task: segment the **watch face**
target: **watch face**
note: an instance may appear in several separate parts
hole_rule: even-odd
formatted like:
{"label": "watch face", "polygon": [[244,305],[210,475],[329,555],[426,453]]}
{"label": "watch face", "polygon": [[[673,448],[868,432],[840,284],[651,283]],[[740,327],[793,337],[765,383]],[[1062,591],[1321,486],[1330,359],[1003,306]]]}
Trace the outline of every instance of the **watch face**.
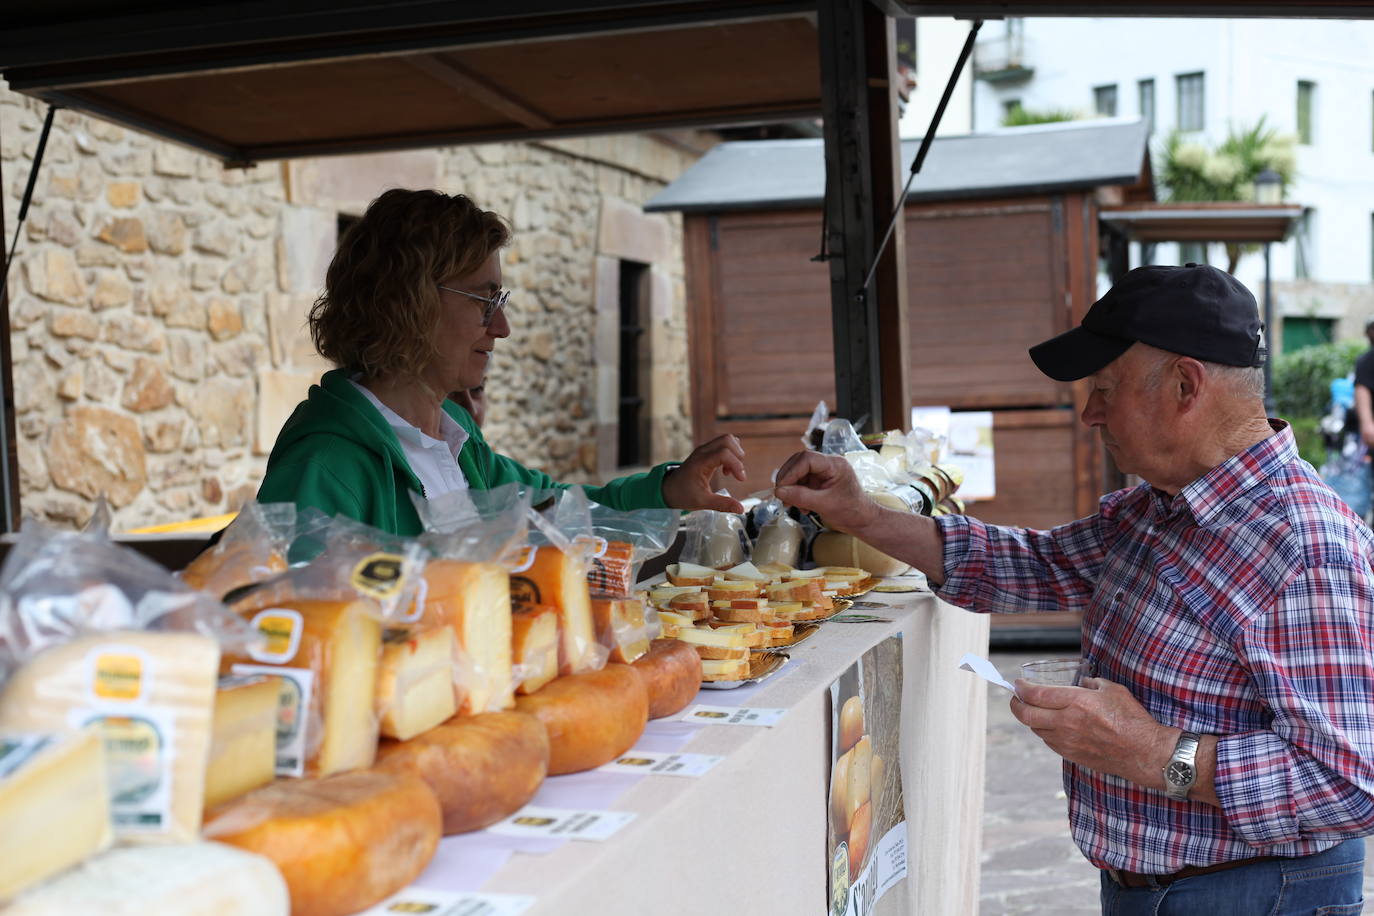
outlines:
{"label": "watch face", "polygon": [[1192,766],[1182,761],[1171,761],[1166,768],[1165,774],[1170,783],[1176,786],[1188,786],[1194,781],[1194,771]]}

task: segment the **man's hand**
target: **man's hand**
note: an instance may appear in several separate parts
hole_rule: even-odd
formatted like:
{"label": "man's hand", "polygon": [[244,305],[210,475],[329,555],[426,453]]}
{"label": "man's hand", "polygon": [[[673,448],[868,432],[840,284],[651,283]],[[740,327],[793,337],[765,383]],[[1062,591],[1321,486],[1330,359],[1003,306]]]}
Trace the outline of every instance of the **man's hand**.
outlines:
{"label": "man's hand", "polygon": [[672,508],[687,510],[709,509],[738,514],[744,511],[742,504],[730,496],[717,494],[719,475],[726,474],[742,482],[746,479],[743,447],[735,435],[725,434],[698,446],[679,467],[673,470],[663,479],[662,492],[665,504]]}
{"label": "man's hand", "polygon": [[795,454],[782,465],[778,472],[774,493],[783,503],[818,514],[828,528],[859,535],[874,521],[880,508],[865,494],[849,462],[844,457],[823,455],[812,451],[804,451]]}
{"label": "man's hand", "polygon": [[1178,730],[1157,723],[1124,686],[1099,678],[1084,678],[1082,688],[1038,685],[1024,680],[1016,680],[1016,696],[1011,701],[1011,712],[1061,757],[1095,771],[1119,776],[1150,788],[1163,789],[1162,769],[1170,758]]}

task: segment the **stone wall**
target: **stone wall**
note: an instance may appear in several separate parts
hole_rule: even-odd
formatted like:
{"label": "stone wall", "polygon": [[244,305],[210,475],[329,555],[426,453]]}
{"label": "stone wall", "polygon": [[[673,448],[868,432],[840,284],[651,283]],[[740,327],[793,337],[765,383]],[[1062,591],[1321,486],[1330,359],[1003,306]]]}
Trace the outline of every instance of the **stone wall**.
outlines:
{"label": "stone wall", "polygon": [[[605,288],[606,265],[622,258],[651,265],[653,461],[684,456],[691,446],[680,220],[643,214],[639,206],[704,152],[706,137],[638,135],[468,147],[263,164],[248,170],[224,170],[217,161],[74,112],[59,111],[10,279],[12,343],[22,504],[25,512],[67,525],[85,522],[99,493],[109,495],[118,530],[229,511],[254,494],[276,431],[325,366],[311,348],[304,322],[334,248],[339,215],[356,215],[387,186],[431,186],[468,195],[512,220],[516,236],[504,259],[513,335],[499,344],[489,378],[488,437],[499,450],[568,481],[594,481],[614,476],[614,340],[603,333],[614,295]],[[0,88],[0,161],[8,232],[12,232],[46,107]]]}

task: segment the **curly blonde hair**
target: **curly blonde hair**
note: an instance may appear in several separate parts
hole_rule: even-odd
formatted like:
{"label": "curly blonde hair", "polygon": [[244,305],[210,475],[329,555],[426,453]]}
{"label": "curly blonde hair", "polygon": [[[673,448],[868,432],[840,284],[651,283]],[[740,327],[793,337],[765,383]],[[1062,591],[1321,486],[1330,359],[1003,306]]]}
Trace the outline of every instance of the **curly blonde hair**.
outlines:
{"label": "curly blonde hair", "polygon": [[481,209],[464,195],[447,195],[437,191],[392,189],[373,200],[360,220],[344,233],[328,269],[324,293],[314,302],[309,315],[310,332],[317,351],[336,365],[361,372],[366,377],[419,374],[439,355],[434,336],[440,304],[437,284],[448,278],[470,274],[510,240],[510,227],[498,214]]}

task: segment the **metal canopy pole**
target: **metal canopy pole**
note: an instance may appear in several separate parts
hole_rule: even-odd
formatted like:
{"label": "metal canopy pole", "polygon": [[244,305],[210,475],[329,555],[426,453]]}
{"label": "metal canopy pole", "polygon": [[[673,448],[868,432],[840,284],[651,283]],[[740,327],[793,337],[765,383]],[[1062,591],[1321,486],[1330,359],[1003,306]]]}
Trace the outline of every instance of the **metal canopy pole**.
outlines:
{"label": "metal canopy pole", "polygon": [[[836,415],[856,420],[866,417],[862,431],[880,430],[883,416],[877,295],[862,294],[861,283],[875,253],[874,178],[870,147],[869,70],[865,36],[865,10],[869,0],[818,0],[818,27],[822,88],[823,131],[827,180],[825,202],[830,274],[836,387]],[[877,180],[893,182],[895,176],[883,173]]]}

